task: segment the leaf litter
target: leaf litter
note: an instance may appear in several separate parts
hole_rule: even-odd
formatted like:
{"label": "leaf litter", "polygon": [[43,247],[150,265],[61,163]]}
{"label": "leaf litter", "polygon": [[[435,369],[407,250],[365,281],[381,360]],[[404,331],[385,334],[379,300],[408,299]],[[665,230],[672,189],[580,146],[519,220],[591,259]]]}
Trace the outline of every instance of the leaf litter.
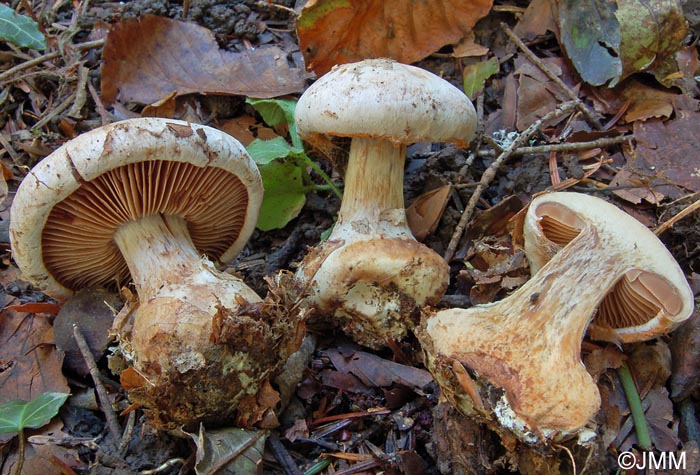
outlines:
{"label": "leaf litter", "polygon": [[[666,228],[661,226],[698,201],[694,133],[698,114],[698,49],[687,41],[686,19],[694,25],[690,9],[681,10],[676,2],[653,1],[647,10],[634,0],[606,2],[600,22],[590,21],[595,2],[523,1],[524,8],[484,1],[467,10],[460,0],[440,1],[441,10],[465,15],[459,21],[402,7],[385,10],[381,1],[336,2],[318,0],[294,11],[280,2],[241,2],[235,13],[222,14],[217,2],[194,2],[186,12],[184,5],[154,2],[130,20],[116,4],[87,5],[85,12],[69,4],[57,5],[59,32],[41,11],[22,12],[40,19],[49,51],[34,64],[16,50],[3,51],[9,60],[0,70],[1,95],[0,158],[8,190],[6,206],[27,168],[67,139],[106,122],[137,115],[157,115],[213,124],[250,144],[255,139],[287,139],[290,131],[267,125],[242,99],[297,95],[310,78],[304,67],[319,75],[337,62],[381,55],[414,62],[449,79],[474,99],[486,124],[472,151],[416,146],[409,154],[406,192],[422,222],[415,228],[437,252],[444,252],[467,202],[474,197],[477,208],[453,259],[453,282],[443,305],[458,301],[462,306],[499,299],[525,280],[528,271],[506,224],[531,195],[553,185],[612,197],[649,226],[665,230],[661,237],[689,275],[696,275],[700,223],[696,212]],[[377,354],[349,346],[336,335],[321,329],[321,337],[284,414],[279,414],[282,449],[273,459],[256,437],[238,441],[231,432],[207,429],[191,440],[196,451],[131,447],[124,470],[159,469],[174,474],[181,467],[204,473],[214,467],[244,471],[274,473],[332,465],[336,474],[385,469],[391,473],[485,472],[557,473],[570,459],[564,452],[541,459],[524,447],[516,451],[442,404],[413,342],[397,342],[389,352]],[[657,449],[684,449],[690,467],[698,465],[698,432],[688,414],[697,409],[697,325],[690,322],[671,336],[672,366],[668,365],[666,341],[620,348],[584,345],[586,366],[598,377],[604,404],[598,418],[602,444],[588,453],[570,452],[578,468],[604,473],[617,451],[634,447],[635,435],[614,371],[626,357],[632,364]],[[2,395],[69,389],[51,336],[52,303],[27,285],[18,285],[5,237],[2,285],[6,291],[0,331],[6,337],[0,348]],[[327,192],[315,191],[285,214],[292,218],[278,230],[258,231],[234,268],[262,294],[268,291],[261,278],[292,267],[332,224],[339,201]],[[538,122],[575,96],[604,120],[599,131],[581,106],[548,122]],[[100,17],[111,23],[105,46],[75,25],[92,24]],[[84,470],[86,460],[104,468],[111,452],[102,442],[73,470]],[[125,423],[137,412],[113,387],[111,396]],[[504,19],[541,61],[536,62],[498,26]],[[535,122],[539,130],[508,154],[508,136],[517,136]],[[218,16],[228,25],[213,33],[196,22]],[[338,182],[343,156],[320,166]],[[79,457],[76,448],[68,448],[49,468]],[[221,462],[221,446],[243,458]],[[499,156],[502,160],[490,178],[484,174]],[[63,55],[57,48],[58,35],[69,47]],[[286,450],[293,455],[292,466],[281,461]],[[92,74],[79,80],[79,67]],[[632,137],[615,143],[603,140],[617,137]],[[553,151],[559,145],[573,145],[565,151]],[[586,139],[595,145],[576,149]],[[42,375],[27,382],[25,374]],[[255,454],[237,448],[254,447]],[[24,1],[18,11],[32,7]]]}

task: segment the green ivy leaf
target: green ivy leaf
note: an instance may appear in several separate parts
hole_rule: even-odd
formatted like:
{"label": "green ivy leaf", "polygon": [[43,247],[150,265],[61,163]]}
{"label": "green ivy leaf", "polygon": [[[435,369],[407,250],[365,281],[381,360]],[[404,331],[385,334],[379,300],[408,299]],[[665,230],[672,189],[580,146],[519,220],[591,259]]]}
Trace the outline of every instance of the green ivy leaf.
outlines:
{"label": "green ivy leaf", "polygon": [[39,29],[37,24],[34,20],[27,16],[18,14],[11,8],[3,4],[0,4],[0,39],[7,41],[20,47],[27,47],[42,51],[46,49],[46,39]]}
{"label": "green ivy leaf", "polygon": [[483,88],[486,80],[499,71],[499,63],[497,58],[493,57],[488,60],[472,64],[464,68],[463,77],[463,88],[468,97],[473,100],[476,96]]}
{"label": "green ivy leaf", "polygon": [[259,166],[265,192],[258,219],[257,227],[263,231],[282,228],[299,214],[305,203],[307,190],[303,181],[303,169],[292,161],[272,161],[267,164]]}
{"label": "green ivy leaf", "polygon": [[278,136],[269,140],[254,139],[248,146],[247,150],[257,165],[265,165],[276,159],[283,159],[292,155],[296,155],[304,153],[303,149],[298,149],[291,146],[283,137]]}
{"label": "green ivy leaf", "polygon": [[19,432],[25,428],[39,428],[46,424],[57,414],[59,409],[70,395],[56,392],[45,392],[29,402],[21,400],[14,400],[0,405],[0,433],[12,433]]}

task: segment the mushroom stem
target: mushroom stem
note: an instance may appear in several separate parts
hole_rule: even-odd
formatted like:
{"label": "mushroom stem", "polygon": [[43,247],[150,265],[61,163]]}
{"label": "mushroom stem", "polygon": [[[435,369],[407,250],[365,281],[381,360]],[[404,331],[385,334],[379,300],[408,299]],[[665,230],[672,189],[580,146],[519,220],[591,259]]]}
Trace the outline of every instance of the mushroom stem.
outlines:
{"label": "mushroom stem", "polygon": [[[458,361],[478,375],[478,379],[505,391],[504,407],[491,409],[502,426],[515,432],[525,440],[533,441],[541,435],[547,437],[555,432],[571,433],[579,430],[594,416],[600,406],[600,397],[595,383],[580,360],[580,347],[585,331],[602,299],[624,274],[624,257],[604,245],[595,228],[587,226],[569,245],[554,256],[535,276],[509,297],[496,303],[465,309],[451,309],[438,312],[427,320],[421,338],[425,345],[429,363],[436,374],[442,373],[435,365],[439,356]],[[449,397],[466,413],[474,413],[475,406],[468,399],[447,391]],[[457,393],[464,392],[453,384]]]}
{"label": "mushroom stem", "polygon": [[346,238],[353,234],[374,235],[379,234],[385,237],[412,236],[406,222],[403,192],[403,179],[406,145],[395,145],[385,140],[366,138],[352,138],[345,180],[344,196],[339,213],[336,229],[331,238]]}
{"label": "mushroom stem", "polygon": [[114,239],[128,265],[138,293],[143,302],[153,297],[157,290],[165,284],[181,280],[184,276],[192,274],[197,268],[201,268],[201,260],[192,241],[184,219],[173,215],[165,216],[159,214],[148,216],[123,224],[114,235]]}

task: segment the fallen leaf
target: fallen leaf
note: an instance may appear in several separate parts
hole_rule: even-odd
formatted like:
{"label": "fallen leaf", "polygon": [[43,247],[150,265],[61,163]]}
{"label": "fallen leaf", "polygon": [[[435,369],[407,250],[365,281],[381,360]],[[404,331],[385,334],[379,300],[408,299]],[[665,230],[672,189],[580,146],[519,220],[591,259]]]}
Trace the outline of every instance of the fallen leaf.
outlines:
{"label": "fallen leaf", "polygon": [[674,54],[682,48],[685,38],[690,33],[680,4],[677,0],[617,0],[617,9],[615,15],[619,23],[620,41],[620,48],[619,52],[622,63],[622,70],[620,76],[610,84],[614,85],[618,81],[638,71],[649,71],[654,72],[657,80],[663,80],[670,71],[679,71]]}
{"label": "fallen leaf", "polygon": [[[569,98],[561,88],[548,78],[542,70],[522,56],[518,56],[515,62],[518,79],[517,98],[517,118],[516,125],[519,130],[523,130],[548,113],[555,110],[557,106]],[[573,81],[568,78],[565,72],[565,65],[562,58],[544,58],[542,61],[553,74],[557,76],[570,86],[574,86]],[[555,125],[550,122],[544,126]],[[565,120],[564,116],[557,120]]]}
{"label": "fallen leaf", "polygon": [[700,312],[696,312],[693,316],[676,330],[673,334],[671,347],[673,368],[670,385],[672,398],[680,400],[687,398],[700,387],[700,365],[697,364],[700,359]]}
{"label": "fallen leaf", "polygon": [[531,40],[538,36],[546,34],[548,31],[555,32],[557,31],[556,19],[558,15],[558,4],[556,0],[532,0],[520,18],[513,30],[516,35],[527,40]]}
{"label": "fallen leaf", "polygon": [[475,42],[475,36],[473,32],[469,32],[459,43],[453,46],[452,56],[456,58],[477,57],[486,55],[489,51],[487,47],[480,45]]}
{"label": "fallen leaf", "polygon": [[573,63],[583,80],[592,85],[598,86],[620,77],[622,70],[622,64],[618,53],[620,46],[620,33],[619,24],[615,14],[617,7],[615,2],[592,0],[560,0],[558,14],[558,24],[560,32],[560,41],[568,57]]}
{"label": "fallen leaf", "polygon": [[0,388],[0,403],[18,399],[29,401],[46,392],[71,393],[61,369],[62,357],[56,350],[53,344],[45,344],[45,334],[51,330],[51,324],[46,318],[20,313],[5,309],[0,314]]}
{"label": "fallen leaf", "polygon": [[116,312],[124,305],[116,293],[100,288],[85,288],[75,293],[71,298],[67,300],[54,320],[54,334],[57,347],[65,353],[64,366],[79,375],[85,377],[89,374],[88,368],[73,335],[74,325],[78,326],[86,341],[96,361],[100,360],[104,355],[111,341],[109,330],[112,326]]}
{"label": "fallen leaf", "polygon": [[472,64],[464,68],[463,75],[463,88],[466,94],[473,100],[475,99],[478,93],[482,91],[486,80],[495,74],[499,71],[499,63],[497,57],[493,57],[488,60]]}
{"label": "fallen leaf", "polygon": [[403,63],[414,63],[446,45],[457,43],[468,33],[477,21],[489,13],[493,0],[407,0],[388,2],[381,0],[310,0],[303,9],[297,21],[297,33],[301,49],[305,57],[307,69],[321,75],[330,70],[334,65],[347,63],[369,58],[391,58]]}
{"label": "fallen leaf", "polygon": [[386,387],[396,383],[412,388],[423,388],[432,381],[432,376],[428,371],[410,366],[392,362],[370,353],[355,350],[347,346],[336,348],[323,351],[338,371],[347,372],[357,377],[366,385],[372,387]]}
{"label": "fallen leaf", "polygon": [[[697,132],[700,127],[700,114],[696,113],[667,122],[652,120],[644,122],[635,122],[633,129],[637,145],[634,153],[629,155],[627,168],[647,179],[656,177],[653,183],[673,184],[695,192],[700,191],[700,156],[697,152]],[[658,190],[664,193],[665,188]]]}
{"label": "fallen leaf", "polygon": [[584,80],[595,86],[607,84],[612,87],[631,74],[643,71],[654,72],[657,79],[669,85],[673,79],[668,75],[679,70],[674,54],[683,47],[683,42],[689,31],[680,4],[675,0],[657,0],[650,2],[643,0],[619,0],[615,2],[596,0],[561,0],[558,18],[561,43],[570,59]]}
{"label": "fallen leaf", "polygon": [[414,236],[418,241],[422,241],[435,231],[445,209],[450,195],[451,185],[446,185],[430,191],[416,198],[406,210],[406,216],[409,228]]}
{"label": "fallen leaf", "polygon": [[616,174],[611,181],[609,185],[613,188],[613,193],[623,199],[634,204],[639,204],[643,200],[653,204],[659,203],[665,196],[661,193],[655,192],[651,187],[639,185],[642,183],[637,174],[630,172],[624,165]]}
{"label": "fallen leaf", "polygon": [[248,430],[237,428],[227,428],[215,430],[206,430],[202,425],[198,434],[189,434],[197,447],[196,451],[195,470],[197,474],[253,474],[260,473],[259,466],[262,462],[262,456],[268,432],[261,430]]}
{"label": "fallen leaf", "polygon": [[145,15],[138,19],[131,19],[115,24],[108,35],[102,54],[102,98],[106,104],[133,102],[143,104],[154,103],[174,93],[179,96],[192,93],[238,95],[266,98],[303,91],[306,74],[303,70],[289,66],[286,53],[279,48],[262,46],[246,53],[236,53],[220,50],[211,31],[193,23],[177,21],[154,15]]}

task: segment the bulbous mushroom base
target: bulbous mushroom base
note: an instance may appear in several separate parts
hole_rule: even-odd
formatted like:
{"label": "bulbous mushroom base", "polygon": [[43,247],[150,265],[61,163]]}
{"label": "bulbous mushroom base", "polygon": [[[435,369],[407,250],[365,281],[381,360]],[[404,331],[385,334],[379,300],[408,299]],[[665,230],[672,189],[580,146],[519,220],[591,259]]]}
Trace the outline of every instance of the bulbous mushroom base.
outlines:
{"label": "bulbous mushroom base", "polygon": [[436,304],[447,289],[449,277],[449,268],[442,258],[429,248],[413,239],[397,237],[384,239],[380,238],[353,241],[345,244],[341,241],[327,241],[313,249],[299,266],[298,279],[304,283],[309,283],[309,300],[319,316],[335,318],[334,323],[357,342],[370,348],[377,349],[385,347],[390,340],[400,341],[417,325],[420,318],[420,306]]}
{"label": "bulbous mushroom base", "polygon": [[[160,295],[145,302],[137,309],[132,332],[121,340],[122,352],[131,354],[133,367],[122,374],[122,382],[128,390],[130,400],[143,409],[151,425],[162,430],[195,429],[201,422],[210,426],[229,424],[248,427],[269,422],[279,398],[268,382],[300,345],[305,329],[303,312],[275,312],[253,292],[235,278],[210,288],[187,287],[188,295],[183,295],[176,289],[167,289]],[[230,300],[223,304],[217,295]]]}

